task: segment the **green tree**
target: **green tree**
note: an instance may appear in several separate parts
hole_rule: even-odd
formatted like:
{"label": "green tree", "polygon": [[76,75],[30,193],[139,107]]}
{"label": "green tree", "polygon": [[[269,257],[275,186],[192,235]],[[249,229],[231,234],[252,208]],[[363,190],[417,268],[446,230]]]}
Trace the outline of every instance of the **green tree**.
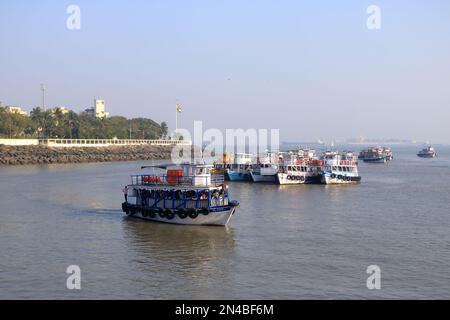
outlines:
{"label": "green tree", "polygon": [[13,138],[24,138],[30,135],[33,131],[32,127],[32,123],[28,117],[28,116],[16,113],[12,113],[8,112],[5,108],[0,108],[0,134],[2,137]]}
{"label": "green tree", "polygon": [[162,139],[167,138],[168,134],[168,127],[166,122],[162,122],[160,125],[160,138]]}
{"label": "green tree", "polygon": [[168,136],[168,128],[165,122],[159,124],[151,119],[145,118],[138,118],[130,119],[120,116],[115,116],[99,119],[85,113],[79,115],[72,111],[64,112],[60,109],[56,109],[43,111],[40,107],[36,107],[30,112],[30,117],[14,113],[10,113],[4,108],[0,108],[0,136],[7,137],[66,138],[89,139],[97,138],[106,139],[118,138],[119,139],[125,139],[129,138],[130,126],[133,139],[156,139]]}
{"label": "green tree", "polygon": [[35,130],[34,135],[38,138],[44,137],[43,136],[45,128],[45,112],[39,107],[35,107],[30,113],[30,118],[33,123]]}

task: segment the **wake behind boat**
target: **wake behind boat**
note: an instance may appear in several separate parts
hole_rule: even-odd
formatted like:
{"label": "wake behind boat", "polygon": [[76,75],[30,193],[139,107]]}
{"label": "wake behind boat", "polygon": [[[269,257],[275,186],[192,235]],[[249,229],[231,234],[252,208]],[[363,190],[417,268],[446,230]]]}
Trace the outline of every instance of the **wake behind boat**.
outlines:
{"label": "wake behind boat", "polygon": [[166,169],[166,174],[160,175],[148,174],[132,175],[130,184],[124,188],[125,201],[122,205],[122,210],[129,216],[166,223],[196,225],[219,225],[223,226],[227,224],[239,204],[230,198],[227,186],[224,182],[224,177],[220,174],[213,174],[213,165],[203,165],[183,164],[179,166],[157,166],[162,169]]}

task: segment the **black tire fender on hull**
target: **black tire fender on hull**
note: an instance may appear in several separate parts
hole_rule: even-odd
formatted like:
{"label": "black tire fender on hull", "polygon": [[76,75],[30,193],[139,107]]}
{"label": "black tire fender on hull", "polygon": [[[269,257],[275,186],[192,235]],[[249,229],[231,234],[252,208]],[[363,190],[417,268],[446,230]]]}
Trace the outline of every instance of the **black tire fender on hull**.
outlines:
{"label": "black tire fender on hull", "polygon": [[193,209],[188,209],[188,214],[189,218],[193,219],[197,218],[198,214],[197,210]]}
{"label": "black tire fender on hull", "polygon": [[[139,206],[124,202],[122,205],[122,209],[128,216],[132,216],[138,213],[144,218],[151,217],[149,218],[154,218],[158,217],[163,219],[172,220],[177,216],[181,219],[184,219],[188,217],[192,219],[196,219],[200,214],[205,216],[209,215],[212,211],[208,208],[187,208],[189,209],[183,208],[173,210],[168,208],[148,207]],[[233,208],[238,206],[240,204],[236,201],[230,201],[229,206]]]}

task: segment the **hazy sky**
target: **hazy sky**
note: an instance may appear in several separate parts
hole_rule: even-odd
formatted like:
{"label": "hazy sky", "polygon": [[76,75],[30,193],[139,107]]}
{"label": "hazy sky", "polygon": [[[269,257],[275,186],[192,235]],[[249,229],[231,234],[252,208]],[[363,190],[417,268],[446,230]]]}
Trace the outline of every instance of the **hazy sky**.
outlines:
{"label": "hazy sky", "polygon": [[[109,112],[113,115],[150,117],[159,122],[166,121],[173,129],[176,100],[180,101],[184,108],[180,123],[190,129],[194,120],[204,120],[204,127],[225,128],[279,128],[282,141],[305,141],[321,138],[326,140],[362,136],[424,139],[433,142],[450,142],[450,1],[378,1],[311,1],[217,0],[191,1],[149,0],[143,1],[36,1],[0,0],[0,101],[5,105],[19,105],[28,110],[40,104],[40,82],[47,84],[47,106],[63,105],[78,111],[92,106],[94,97],[104,98]],[[366,28],[367,8],[371,3],[381,7],[381,30],[370,30]],[[66,29],[67,8],[72,3],[81,8],[81,30]]]}

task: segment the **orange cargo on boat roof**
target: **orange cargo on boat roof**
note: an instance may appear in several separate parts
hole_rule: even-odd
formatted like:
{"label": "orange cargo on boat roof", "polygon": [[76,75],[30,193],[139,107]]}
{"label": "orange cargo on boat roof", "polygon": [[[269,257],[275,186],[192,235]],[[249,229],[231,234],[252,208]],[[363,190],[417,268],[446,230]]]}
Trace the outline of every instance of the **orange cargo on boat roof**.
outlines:
{"label": "orange cargo on boat roof", "polygon": [[179,183],[179,177],[182,177],[183,175],[183,170],[181,169],[168,169],[167,172],[167,182],[172,185],[177,184],[178,181]]}
{"label": "orange cargo on boat roof", "polygon": [[321,166],[323,165],[323,160],[319,160],[315,159],[314,160],[310,160],[309,163],[310,165]]}
{"label": "orange cargo on boat roof", "polygon": [[177,177],[181,177],[183,174],[183,170],[181,169],[168,169],[167,172],[167,176],[169,176],[173,177],[173,176]]}

